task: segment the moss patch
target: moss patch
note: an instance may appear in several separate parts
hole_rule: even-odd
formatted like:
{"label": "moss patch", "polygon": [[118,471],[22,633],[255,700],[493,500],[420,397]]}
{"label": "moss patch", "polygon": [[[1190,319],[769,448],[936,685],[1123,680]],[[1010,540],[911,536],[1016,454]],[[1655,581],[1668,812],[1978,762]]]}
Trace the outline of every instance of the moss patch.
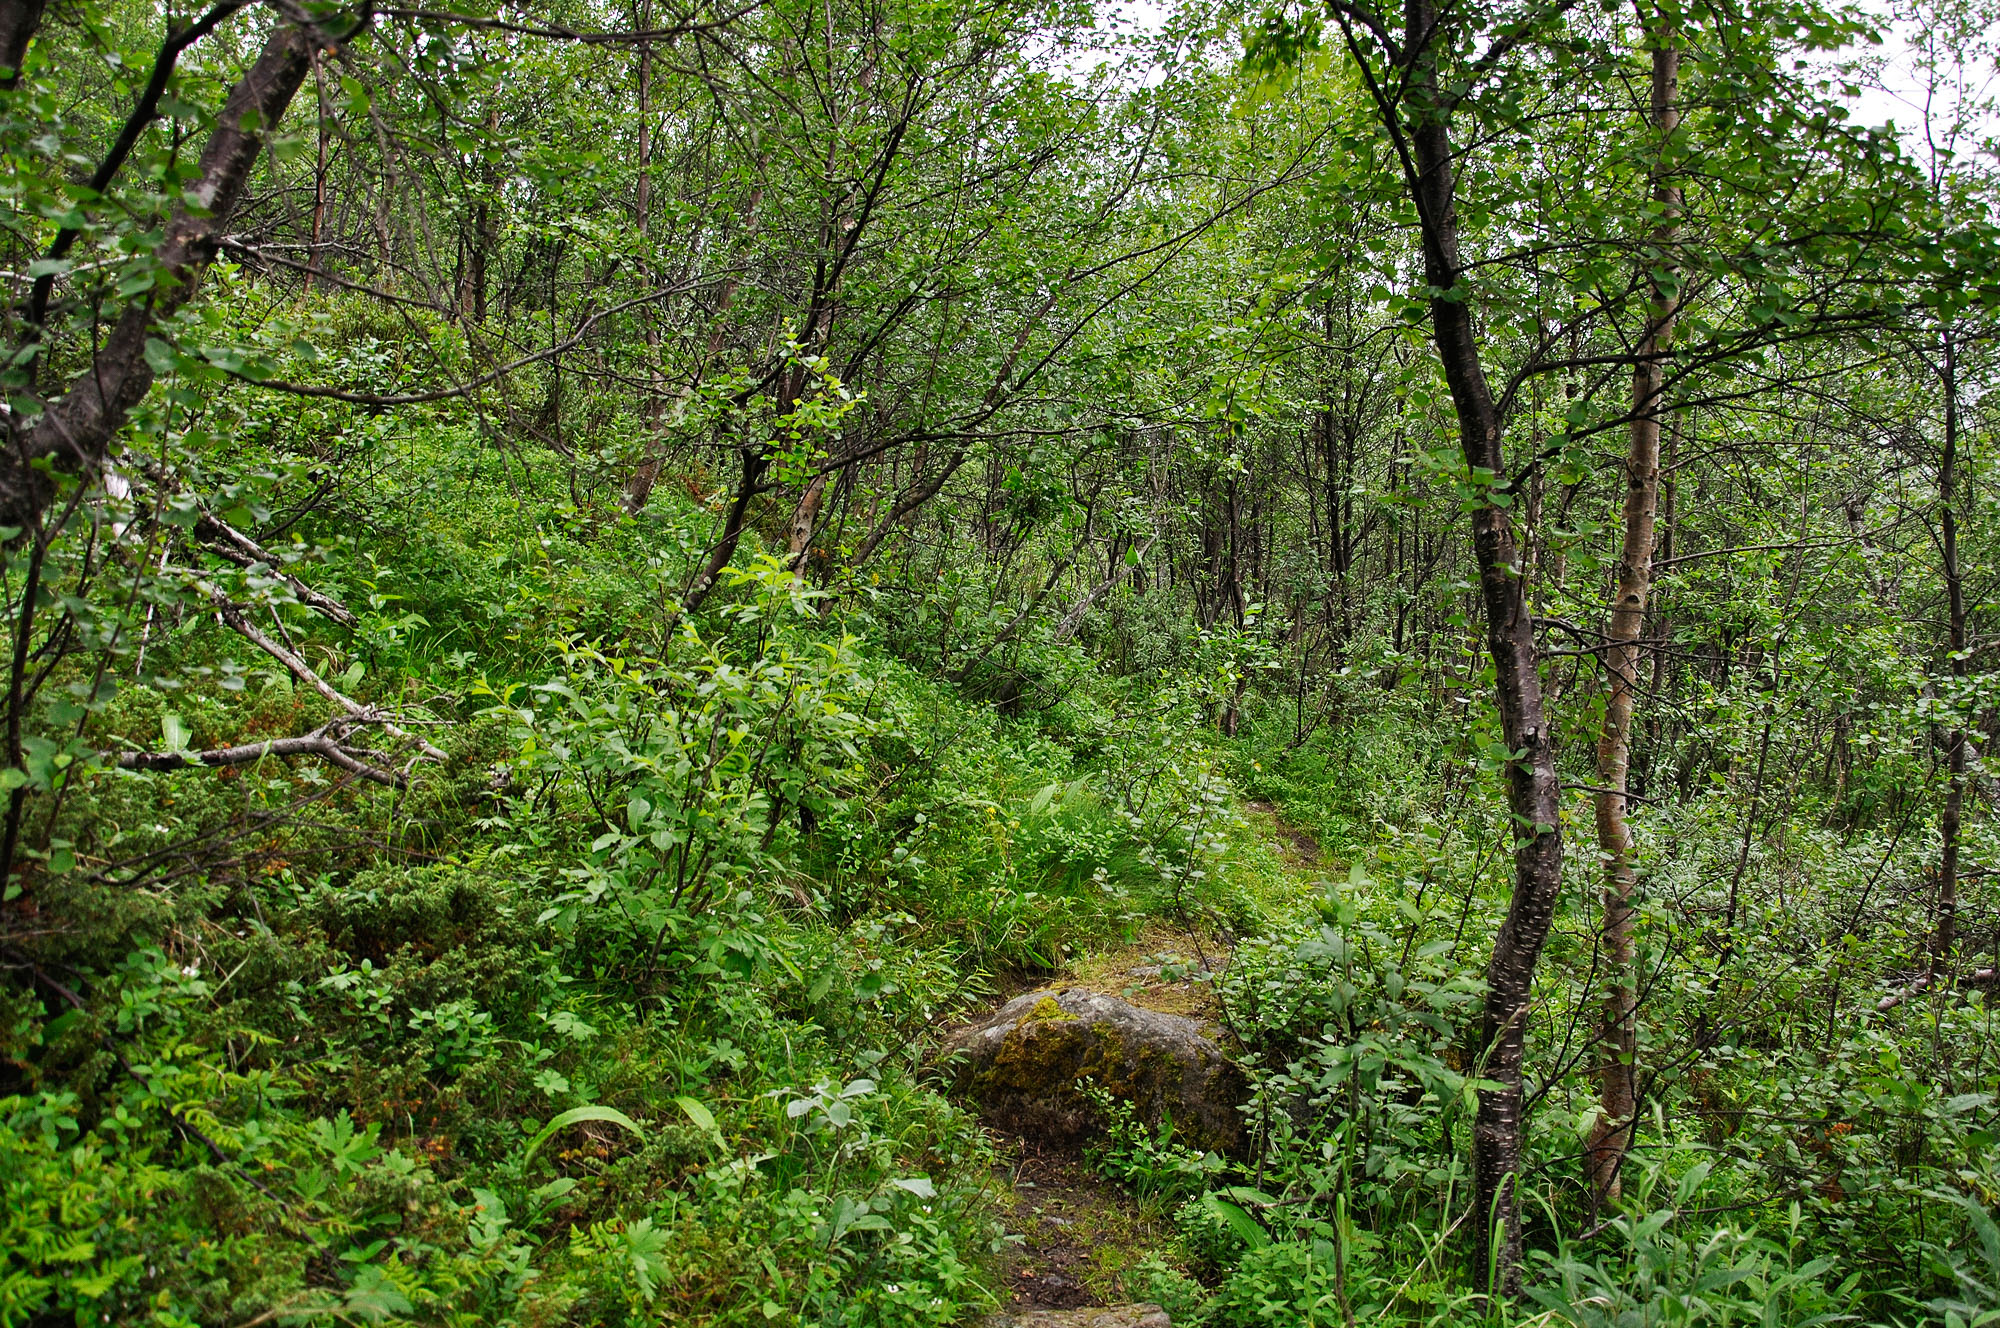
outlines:
{"label": "moss patch", "polygon": [[1123,1303],[1142,1296],[1145,1289],[1133,1272],[1147,1255],[1172,1240],[1171,1224],[1155,1206],[1142,1203],[1090,1172],[1076,1160],[1019,1139],[1003,1139],[999,1144],[1011,1183],[1003,1201],[1006,1228],[1022,1240],[1003,1257],[1000,1281],[1004,1309],[1062,1308]]}
{"label": "moss patch", "polygon": [[1040,1023],[1074,1021],[1076,1017],[1064,1011],[1052,996],[1045,996],[1021,1020],[1022,1025],[1032,1022]]}

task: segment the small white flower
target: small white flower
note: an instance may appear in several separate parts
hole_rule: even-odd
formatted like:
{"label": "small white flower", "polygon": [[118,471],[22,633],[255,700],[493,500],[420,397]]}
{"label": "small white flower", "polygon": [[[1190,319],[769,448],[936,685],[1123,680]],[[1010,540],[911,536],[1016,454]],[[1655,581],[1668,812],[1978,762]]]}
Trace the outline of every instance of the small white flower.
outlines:
{"label": "small white flower", "polygon": [[191,964],[180,969],[184,976],[191,978],[198,977],[200,970],[198,964]]}

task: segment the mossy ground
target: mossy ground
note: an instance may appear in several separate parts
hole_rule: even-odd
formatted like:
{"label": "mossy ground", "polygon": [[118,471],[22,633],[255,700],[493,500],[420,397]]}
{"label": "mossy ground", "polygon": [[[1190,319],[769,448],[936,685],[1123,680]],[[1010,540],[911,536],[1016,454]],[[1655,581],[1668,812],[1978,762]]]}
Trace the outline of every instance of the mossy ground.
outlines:
{"label": "mossy ground", "polygon": [[[1227,965],[1232,943],[1213,929],[1184,928],[1158,923],[1147,927],[1133,944],[1108,948],[1077,956],[1064,970],[1063,983],[1116,996],[1142,1008],[1210,1021],[1218,1014],[1210,986],[1202,977]],[[1183,965],[1189,970],[1185,976],[1174,976]]]}
{"label": "mossy ground", "polygon": [[1070,1308],[1121,1303],[1144,1295],[1133,1273],[1142,1261],[1172,1244],[1171,1215],[1093,1173],[1078,1157],[1017,1138],[1000,1140],[1001,1161],[996,1170],[1007,1183],[1000,1203],[1008,1231],[1019,1238],[1002,1257],[1003,1308]]}

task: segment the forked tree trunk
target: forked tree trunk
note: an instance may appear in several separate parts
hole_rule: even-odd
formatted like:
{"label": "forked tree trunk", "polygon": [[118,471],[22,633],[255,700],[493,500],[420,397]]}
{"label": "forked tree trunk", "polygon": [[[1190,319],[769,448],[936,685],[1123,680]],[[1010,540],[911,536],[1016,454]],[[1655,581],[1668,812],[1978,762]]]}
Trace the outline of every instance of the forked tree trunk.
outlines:
{"label": "forked tree trunk", "polygon": [[[1478,1073],[1496,1086],[1480,1092],[1473,1133],[1477,1218],[1488,1232],[1489,1291],[1512,1296],[1520,1290],[1521,1231],[1518,1196],[1523,1114],[1522,1066],[1533,974],[1560,896],[1562,855],[1558,779],[1537,666],[1536,638],[1519,549],[1507,508],[1488,500],[1472,510],[1472,535],[1503,738],[1515,758],[1507,766],[1508,800],[1514,828],[1514,881],[1509,910],[1496,936],[1488,971]],[[1486,378],[1463,278],[1448,112],[1436,69],[1441,18],[1435,0],[1406,0],[1404,21],[1409,80],[1401,99],[1415,168],[1407,182],[1420,220],[1433,338],[1452,397],[1464,460],[1473,475],[1506,480],[1502,422]],[[1392,122],[1402,119],[1394,103],[1383,104]]]}
{"label": "forked tree trunk", "polygon": [[[1636,1113],[1636,989],[1632,935],[1635,855],[1627,795],[1633,718],[1639,685],[1640,646],[1650,589],[1657,505],[1665,355],[1672,340],[1679,292],[1652,281],[1648,332],[1640,342],[1633,377],[1632,412],[1626,457],[1622,544],[1615,595],[1608,614],[1604,660],[1607,692],[1597,751],[1596,831],[1604,870],[1601,954],[1608,971],[1598,1034],[1599,1117],[1586,1146],[1586,1167],[1594,1205],[1617,1200],[1622,1162],[1631,1143]],[[1650,127],[1656,154],[1664,154],[1678,121],[1677,90],[1680,55],[1669,19],[1643,13],[1651,51]],[[1656,164],[1653,194],[1661,219],[1644,262],[1672,272],[1682,194],[1665,170]]]}

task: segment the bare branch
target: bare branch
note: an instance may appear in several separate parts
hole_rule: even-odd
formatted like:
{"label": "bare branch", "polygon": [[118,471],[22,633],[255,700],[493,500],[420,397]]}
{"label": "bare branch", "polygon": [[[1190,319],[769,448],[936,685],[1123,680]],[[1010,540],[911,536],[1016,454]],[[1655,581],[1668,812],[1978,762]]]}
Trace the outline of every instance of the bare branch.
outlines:
{"label": "bare branch", "polygon": [[356,776],[384,786],[402,789],[408,784],[403,774],[369,765],[346,750],[327,725],[303,735],[198,751],[132,752],[117,754],[116,765],[123,770],[166,771],[201,767],[214,768],[251,764],[269,757],[316,756]]}
{"label": "bare branch", "polygon": [[286,583],[301,603],[339,624],[350,629],[358,626],[357,616],[338,600],[319,591],[282,569],[278,559],[253,540],[205,510],[194,525],[194,534],[204,547],[224,560],[247,570],[261,566]]}
{"label": "bare branch", "polygon": [[205,581],[197,580],[195,584],[209,599],[222,622],[286,667],[294,676],[351,716],[365,722],[380,722],[385,732],[394,736],[416,741],[425,757],[438,761],[449,760],[446,753],[394,724],[337,690],[306,663],[298,654],[272,638],[249,621],[243,609],[218,588]]}
{"label": "bare branch", "polygon": [[553,24],[521,24],[497,18],[457,13],[453,11],[398,7],[380,7],[376,12],[382,16],[422,22],[445,23],[473,29],[542,37],[591,45],[642,44],[673,41],[684,36],[722,29],[756,11],[758,5],[752,3],[705,22],[686,22],[665,27],[619,31],[586,31]]}

